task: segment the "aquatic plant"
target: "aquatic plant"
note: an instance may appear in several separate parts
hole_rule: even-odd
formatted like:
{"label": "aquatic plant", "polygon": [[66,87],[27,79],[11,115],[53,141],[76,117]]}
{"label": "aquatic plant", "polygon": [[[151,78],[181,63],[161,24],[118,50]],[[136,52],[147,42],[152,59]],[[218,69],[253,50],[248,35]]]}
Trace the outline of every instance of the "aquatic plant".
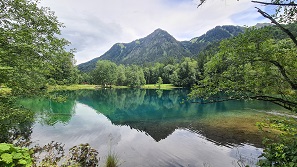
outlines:
{"label": "aquatic plant", "polygon": [[107,156],[106,163],[105,162],[105,167],[118,167],[119,165],[119,160],[118,156],[114,153],[113,153],[110,151]]}

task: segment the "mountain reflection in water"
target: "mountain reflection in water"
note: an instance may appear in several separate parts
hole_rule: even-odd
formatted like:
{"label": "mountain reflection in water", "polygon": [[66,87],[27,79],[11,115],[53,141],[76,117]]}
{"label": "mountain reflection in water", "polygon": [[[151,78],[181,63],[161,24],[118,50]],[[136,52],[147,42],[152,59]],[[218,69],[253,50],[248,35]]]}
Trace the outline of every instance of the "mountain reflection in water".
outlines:
{"label": "mountain reflection in water", "polygon": [[66,102],[60,103],[45,98],[25,99],[20,102],[24,107],[34,110],[38,119],[33,127],[32,140],[44,144],[53,140],[65,143],[67,147],[82,143],[90,143],[94,148],[98,149],[102,157],[107,154],[111,146],[118,154],[123,161],[122,166],[201,166],[205,165],[216,166],[233,166],[241,155],[238,154],[245,154],[248,158],[249,164],[252,165],[256,162],[257,157],[261,154],[261,143],[262,137],[255,127],[255,129],[244,126],[236,126],[226,128],[226,124],[234,123],[239,124],[247,118],[252,116],[259,117],[262,113],[256,111],[262,111],[281,110],[279,107],[267,102],[253,101],[232,101],[209,104],[199,104],[186,102],[188,90],[181,89],[160,91],[152,90],[130,89],[102,89],[94,91],[57,92],[54,96],[66,95],[68,98]]}

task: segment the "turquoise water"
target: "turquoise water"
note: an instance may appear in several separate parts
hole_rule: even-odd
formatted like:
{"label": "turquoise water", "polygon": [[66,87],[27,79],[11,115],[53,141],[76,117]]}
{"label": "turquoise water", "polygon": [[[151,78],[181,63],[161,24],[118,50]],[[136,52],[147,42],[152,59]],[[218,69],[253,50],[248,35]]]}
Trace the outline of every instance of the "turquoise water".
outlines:
{"label": "turquoise water", "polygon": [[62,92],[52,95],[58,97],[59,95],[68,96],[67,101],[61,103],[44,98],[25,99],[20,102],[24,107],[34,111],[36,114],[36,121],[32,129],[31,140],[42,145],[55,141],[64,143],[66,148],[83,143],[88,143],[94,148],[98,150],[101,158],[100,162],[103,163],[107,153],[111,150],[115,152],[120,160],[122,166],[198,166],[225,167],[236,166],[238,161],[241,160],[246,164],[253,165],[257,162],[257,158],[261,153],[261,139],[259,134],[245,134],[240,131],[236,131],[208,126],[202,122],[216,117],[229,116],[227,121],[232,121],[230,115],[237,116],[241,114],[254,114],[265,111],[283,110],[281,108],[268,102],[252,101],[231,101],[219,103],[207,104],[201,104],[191,103],[186,101],[188,91],[183,89],[173,90],[151,90],[129,89],[103,89],[94,91],[84,91]]}

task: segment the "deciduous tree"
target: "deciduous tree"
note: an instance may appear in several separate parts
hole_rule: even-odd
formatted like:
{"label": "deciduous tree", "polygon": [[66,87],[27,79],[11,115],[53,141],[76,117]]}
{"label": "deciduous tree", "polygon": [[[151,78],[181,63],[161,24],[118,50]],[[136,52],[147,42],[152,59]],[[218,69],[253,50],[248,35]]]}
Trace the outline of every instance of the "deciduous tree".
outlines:
{"label": "deciduous tree", "polygon": [[99,60],[96,65],[96,67],[92,72],[91,74],[93,78],[93,82],[100,85],[105,86],[109,85],[110,86],[116,83],[117,75],[117,65],[114,63],[108,60]]}
{"label": "deciduous tree", "polygon": [[291,110],[296,110],[297,104],[296,97],[297,79],[297,52],[296,48],[291,40],[286,39],[278,41],[269,38],[269,32],[264,30],[248,30],[247,32],[229,40],[222,42],[220,46],[220,50],[205,66],[205,79],[192,89],[190,96],[192,97],[202,97],[210,102],[239,99],[255,99],[269,101]]}
{"label": "deciduous tree", "polygon": [[65,47],[70,43],[66,40],[59,37],[60,29],[62,25],[57,19],[53,12],[49,8],[39,7],[38,2],[31,0],[0,0],[0,74],[1,82],[11,88],[14,94],[19,94],[37,91],[45,85],[47,77],[50,76],[52,71],[56,71],[59,67],[62,71],[66,68],[62,69],[60,65],[62,61],[72,59],[74,55],[70,52],[66,51]]}

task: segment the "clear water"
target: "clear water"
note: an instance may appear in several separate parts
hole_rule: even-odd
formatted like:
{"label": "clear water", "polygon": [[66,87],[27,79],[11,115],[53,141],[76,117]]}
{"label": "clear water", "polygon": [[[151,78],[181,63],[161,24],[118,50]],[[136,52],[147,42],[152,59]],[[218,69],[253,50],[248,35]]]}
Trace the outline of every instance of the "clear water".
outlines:
{"label": "clear water", "polygon": [[254,132],[244,133],[248,130],[242,129],[230,129],[220,125],[217,121],[223,118],[229,123],[239,117],[249,116],[254,114],[257,117],[263,111],[282,110],[281,108],[268,102],[252,101],[231,101],[219,103],[207,104],[203,104],[191,103],[186,101],[188,91],[183,89],[175,90],[166,90],[162,91],[158,90],[120,89],[104,89],[95,91],[85,91],[63,92],[57,93],[53,96],[68,95],[67,101],[63,103],[56,102],[45,98],[24,99],[20,102],[23,106],[32,110],[36,113],[36,121],[32,129],[31,140],[42,145],[54,141],[65,143],[66,148],[70,148],[81,143],[89,143],[91,146],[99,151],[100,158],[100,163],[103,163],[107,154],[110,150],[116,153],[123,167],[139,166],[144,167],[158,166],[171,167],[179,166],[208,167],[223,167],[238,166],[238,162],[242,161],[246,164],[253,166],[257,161],[257,157],[262,153],[261,144],[261,137],[258,132]]}

